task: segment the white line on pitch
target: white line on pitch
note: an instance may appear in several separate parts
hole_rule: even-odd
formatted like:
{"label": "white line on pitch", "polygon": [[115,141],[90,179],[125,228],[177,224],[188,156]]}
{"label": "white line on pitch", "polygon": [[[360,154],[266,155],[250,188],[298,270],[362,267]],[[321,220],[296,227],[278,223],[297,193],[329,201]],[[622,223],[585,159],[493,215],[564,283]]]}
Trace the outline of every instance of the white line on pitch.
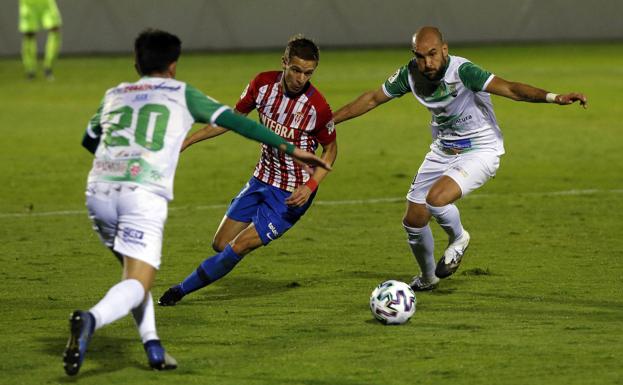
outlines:
{"label": "white line on pitch", "polygon": [[[623,189],[611,189],[607,190],[595,189],[586,189],[580,190],[574,189],[572,190],[545,192],[527,192],[514,194],[517,196],[537,196],[541,197],[556,196],[569,196],[608,193],[623,194]],[[314,205],[326,206],[355,205],[405,202],[405,197],[388,197],[386,198],[376,198],[355,200],[315,201]],[[36,212],[28,213],[0,213],[0,219],[5,218],[42,217],[51,216],[87,215],[85,210],[64,210],[62,211]],[[223,209],[227,208],[229,204],[215,204],[211,205],[187,206],[176,206],[168,208],[170,211],[185,210],[200,210]],[[480,193],[467,196],[463,199],[472,199],[493,197],[501,194]]]}

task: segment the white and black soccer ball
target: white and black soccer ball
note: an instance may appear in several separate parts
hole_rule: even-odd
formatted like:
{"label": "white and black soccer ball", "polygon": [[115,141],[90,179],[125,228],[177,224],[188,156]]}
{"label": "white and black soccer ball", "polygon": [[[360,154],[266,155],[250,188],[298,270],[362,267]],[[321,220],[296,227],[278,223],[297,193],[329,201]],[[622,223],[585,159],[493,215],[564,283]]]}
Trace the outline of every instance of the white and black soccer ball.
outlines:
{"label": "white and black soccer ball", "polygon": [[413,289],[407,284],[403,282],[394,280],[388,280],[378,285],[373,291],[370,298],[370,309],[375,318],[384,324],[393,325],[404,324],[414,315],[416,308],[416,298]]}

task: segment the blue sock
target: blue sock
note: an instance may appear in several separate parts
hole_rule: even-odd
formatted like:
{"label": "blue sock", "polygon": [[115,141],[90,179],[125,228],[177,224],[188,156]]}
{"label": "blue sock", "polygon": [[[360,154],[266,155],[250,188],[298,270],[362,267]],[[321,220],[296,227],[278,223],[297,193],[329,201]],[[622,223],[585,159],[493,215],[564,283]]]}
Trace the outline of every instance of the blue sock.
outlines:
{"label": "blue sock", "polygon": [[242,258],[242,257],[235,253],[230,245],[227,245],[223,251],[203,261],[193,273],[192,273],[178,286],[184,295],[191,293],[202,288],[219,279],[231,271]]}

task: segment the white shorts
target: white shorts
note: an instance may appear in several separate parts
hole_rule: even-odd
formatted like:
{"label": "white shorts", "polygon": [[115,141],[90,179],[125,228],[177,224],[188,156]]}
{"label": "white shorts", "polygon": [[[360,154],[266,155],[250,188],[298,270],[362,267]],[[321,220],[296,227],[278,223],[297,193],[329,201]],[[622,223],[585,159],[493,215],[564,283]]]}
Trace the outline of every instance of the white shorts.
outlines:
{"label": "white shorts", "polygon": [[167,217],[168,203],[164,197],[148,191],[136,185],[100,182],[88,184],[86,192],[86,204],[89,216],[93,223],[93,227],[105,245],[121,255],[143,261],[158,269],[160,265],[164,225]]}
{"label": "white shorts", "polygon": [[441,176],[445,175],[450,177],[459,185],[463,197],[481,186],[488,180],[494,177],[500,163],[500,155],[493,151],[473,151],[462,154],[454,155],[444,155],[431,151],[426,156],[415,177],[406,196],[407,200],[414,203],[422,204],[426,204],[426,197],[431,187]]}

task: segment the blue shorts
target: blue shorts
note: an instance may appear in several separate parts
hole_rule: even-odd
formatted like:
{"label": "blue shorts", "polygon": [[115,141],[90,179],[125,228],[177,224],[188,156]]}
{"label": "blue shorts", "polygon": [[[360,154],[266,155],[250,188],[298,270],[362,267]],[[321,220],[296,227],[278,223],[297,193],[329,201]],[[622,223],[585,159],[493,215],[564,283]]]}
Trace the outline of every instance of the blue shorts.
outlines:
{"label": "blue shorts", "polygon": [[291,192],[283,190],[260,181],[253,176],[246,185],[232,201],[225,215],[233,220],[248,223],[253,222],[258,233],[264,245],[265,245],[278,238],[291,228],[304,214],[310,206],[317,192],[313,192],[306,204],[300,207],[290,207],[284,202],[291,194]]}

